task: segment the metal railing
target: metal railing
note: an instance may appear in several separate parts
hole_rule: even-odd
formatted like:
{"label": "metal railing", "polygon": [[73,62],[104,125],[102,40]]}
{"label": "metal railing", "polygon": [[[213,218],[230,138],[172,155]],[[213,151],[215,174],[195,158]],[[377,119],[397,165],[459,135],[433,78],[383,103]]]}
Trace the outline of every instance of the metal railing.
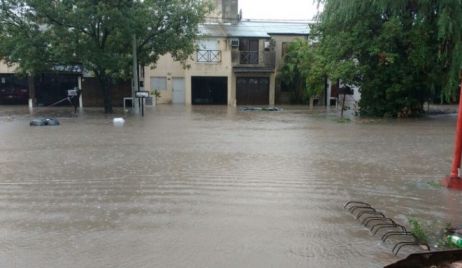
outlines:
{"label": "metal railing", "polygon": [[260,67],[275,68],[275,51],[232,51],[232,62],[235,67],[241,66],[252,67]]}
{"label": "metal railing", "polygon": [[258,64],[259,62],[259,52],[257,51],[240,51],[239,63],[242,64]]}
{"label": "metal railing", "polygon": [[197,50],[197,62],[208,63],[217,63],[221,62],[221,51],[219,50]]}

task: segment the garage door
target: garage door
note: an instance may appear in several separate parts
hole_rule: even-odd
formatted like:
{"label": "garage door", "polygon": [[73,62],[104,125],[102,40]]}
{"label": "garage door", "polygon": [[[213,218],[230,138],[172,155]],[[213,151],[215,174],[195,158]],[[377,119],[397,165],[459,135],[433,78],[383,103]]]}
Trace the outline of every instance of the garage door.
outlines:
{"label": "garage door", "polygon": [[192,77],[192,104],[204,104],[223,105],[227,105],[227,77]]}
{"label": "garage door", "polygon": [[236,95],[237,105],[269,105],[269,78],[265,77],[237,77],[237,84]]}

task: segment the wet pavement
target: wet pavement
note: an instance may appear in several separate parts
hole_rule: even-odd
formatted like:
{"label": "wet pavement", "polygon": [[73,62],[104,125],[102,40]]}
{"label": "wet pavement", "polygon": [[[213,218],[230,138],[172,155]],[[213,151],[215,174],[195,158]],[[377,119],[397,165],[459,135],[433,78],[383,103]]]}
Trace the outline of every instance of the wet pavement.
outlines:
{"label": "wet pavement", "polygon": [[[106,117],[98,110],[88,110],[77,117],[72,115],[72,109],[37,109],[37,115],[57,115],[62,125],[58,127],[30,127],[27,108],[0,106],[0,267],[381,267],[398,259],[391,254],[392,245],[382,243],[343,209],[343,204],[351,199],[369,202],[402,224],[407,224],[408,218],[417,218],[426,226],[442,227],[448,222],[462,224],[462,193],[449,191],[438,186],[438,180],[449,173],[455,127],[455,115],[440,115],[414,120],[387,120],[365,119],[339,122],[333,114],[318,110],[312,111],[299,107],[287,107],[281,112],[242,112],[235,108],[221,107],[188,107],[167,105],[148,109],[144,119],[120,113]],[[113,127],[111,117],[124,116],[126,120],[124,127]]]}

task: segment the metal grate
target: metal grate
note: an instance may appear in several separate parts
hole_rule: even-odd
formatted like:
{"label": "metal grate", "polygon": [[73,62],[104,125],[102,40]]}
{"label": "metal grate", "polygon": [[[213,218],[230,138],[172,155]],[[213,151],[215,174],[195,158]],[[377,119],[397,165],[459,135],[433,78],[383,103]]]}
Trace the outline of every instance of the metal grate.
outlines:
{"label": "metal grate", "polygon": [[412,233],[407,230],[404,226],[397,223],[392,219],[385,216],[382,212],[378,211],[369,204],[361,201],[349,201],[344,205],[344,209],[348,211],[367,228],[371,231],[372,235],[376,235],[380,233],[382,242],[385,242],[393,237],[399,240],[394,242],[392,253],[396,256],[403,247],[414,246],[421,246],[425,247],[427,251],[430,251],[430,247],[426,241],[421,241]]}

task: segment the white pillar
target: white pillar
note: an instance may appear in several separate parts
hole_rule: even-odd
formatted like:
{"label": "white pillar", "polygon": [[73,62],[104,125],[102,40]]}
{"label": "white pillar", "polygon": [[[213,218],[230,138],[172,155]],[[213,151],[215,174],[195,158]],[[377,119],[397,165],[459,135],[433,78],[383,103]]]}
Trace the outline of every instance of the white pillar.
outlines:
{"label": "white pillar", "polygon": [[31,114],[33,111],[33,110],[36,98],[36,89],[35,85],[34,76],[31,74],[29,74],[28,77],[28,83],[29,97],[28,101],[29,111]]}
{"label": "white pillar", "polygon": [[83,99],[82,94],[83,96],[82,85],[82,78],[80,75],[78,78],[78,88],[80,91],[81,92],[79,98],[79,109],[82,110],[83,108]]}
{"label": "white pillar", "polygon": [[29,112],[32,113],[33,111],[33,99],[31,98],[28,99]]}

